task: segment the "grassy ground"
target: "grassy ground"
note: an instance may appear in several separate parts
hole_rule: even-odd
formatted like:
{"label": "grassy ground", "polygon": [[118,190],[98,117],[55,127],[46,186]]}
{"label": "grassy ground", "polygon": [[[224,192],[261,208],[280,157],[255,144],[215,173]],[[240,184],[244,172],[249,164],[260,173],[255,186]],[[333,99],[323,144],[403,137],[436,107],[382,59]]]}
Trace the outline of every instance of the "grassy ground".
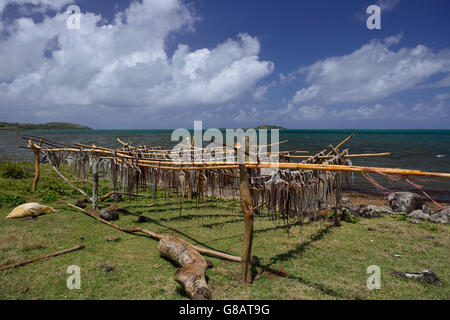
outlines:
{"label": "grassy ground", "polygon": [[[214,299],[450,299],[449,288],[450,273],[448,253],[449,245],[449,227],[426,222],[417,225],[388,215],[376,219],[362,219],[355,223],[343,223],[341,227],[333,229],[328,222],[309,222],[301,228],[292,226],[288,235],[286,229],[263,217],[256,217],[253,253],[267,266],[288,273],[285,278],[266,272],[261,273],[252,285],[242,285],[239,279],[239,264],[208,257],[215,266],[207,272]],[[73,202],[80,196],[67,186],[45,164],[37,193],[30,192],[32,164],[19,164],[23,169],[21,179],[8,178],[8,173],[0,178],[0,265],[9,264],[82,244],[86,245],[85,249],[21,267],[0,272],[0,299],[186,299],[173,279],[176,266],[159,256],[156,241],[145,237],[126,234],[95,221],[79,212],[57,203],[58,198]],[[161,193],[156,203],[150,198],[128,198],[117,204],[128,209],[133,214],[121,216],[117,223],[128,228],[135,225],[160,233],[168,233],[185,239],[194,244],[239,255],[243,238],[243,224],[238,201],[210,199],[199,209],[194,202],[187,202],[181,217],[174,198],[166,201]],[[36,201],[54,206],[60,212],[27,220],[4,220],[12,206],[25,202]],[[390,273],[394,271],[418,272],[425,269],[432,270],[442,279],[442,287],[394,277]],[[381,289],[369,291],[366,286],[367,268],[370,264],[381,267]],[[81,267],[81,290],[70,290],[66,288],[67,268],[70,264]],[[138,215],[145,215],[153,220],[145,223],[137,223]],[[109,236],[119,236],[121,240],[112,242],[105,240]],[[115,270],[108,272],[102,269],[102,265],[112,266]],[[6,163],[0,163],[1,172],[8,171]],[[106,184],[100,190],[101,195],[110,190]],[[101,203],[105,207],[111,203]],[[392,257],[399,253],[400,258]]]}

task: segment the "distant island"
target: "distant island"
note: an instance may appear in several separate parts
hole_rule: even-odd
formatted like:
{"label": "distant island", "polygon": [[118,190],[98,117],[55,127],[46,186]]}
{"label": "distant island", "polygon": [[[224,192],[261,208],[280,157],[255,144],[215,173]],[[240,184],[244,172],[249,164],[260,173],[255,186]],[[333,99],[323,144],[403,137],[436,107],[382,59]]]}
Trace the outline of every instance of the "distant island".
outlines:
{"label": "distant island", "polygon": [[16,123],[0,122],[0,130],[88,130],[93,129],[89,127],[76,124],[61,122],[53,122],[42,124],[28,124]]}
{"label": "distant island", "polygon": [[277,126],[271,125],[262,124],[264,125],[261,125],[255,128],[256,129],[274,129],[285,130],[287,129],[281,126]]}

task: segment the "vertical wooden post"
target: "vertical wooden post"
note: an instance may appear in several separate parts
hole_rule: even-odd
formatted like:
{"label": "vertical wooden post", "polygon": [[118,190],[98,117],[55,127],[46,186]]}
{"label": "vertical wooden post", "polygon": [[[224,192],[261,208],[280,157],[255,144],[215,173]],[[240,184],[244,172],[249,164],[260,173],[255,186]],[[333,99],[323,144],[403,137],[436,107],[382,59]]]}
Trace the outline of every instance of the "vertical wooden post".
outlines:
{"label": "vertical wooden post", "polygon": [[[249,172],[244,163],[239,165],[240,175],[240,195],[241,205],[244,217],[244,239],[241,258],[241,274],[243,283],[252,283],[252,274],[251,253],[253,237],[254,215],[250,190],[250,177]],[[246,153],[248,156],[249,144],[248,136],[246,137],[245,146]],[[248,160],[246,155],[245,160]]]}
{"label": "vertical wooden post", "polygon": [[92,169],[93,179],[93,183],[92,202],[92,210],[94,211],[98,209],[98,186],[99,178],[98,169],[99,159],[95,159]]}
{"label": "vertical wooden post", "polygon": [[334,225],[335,227],[339,227],[341,225],[340,223],[340,219],[342,211],[342,196],[340,186],[341,188],[341,174],[339,171],[336,175],[337,183],[338,187],[335,189],[337,190],[336,195],[336,207],[334,215]]}
{"label": "vertical wooden post", "polygon": [[[32,139],[29,139],[29,145],[32,149],[35,155],[35,175],[32,186],[32,190],[35,191],[36,191],[38,182],[40,177],[40,153],[39,149],[34,143]],[[42,141],[41,139],[41,143],[42,145]]]}
{"label": "vertical wooden post", "polygon": [[[192,200],[193,194],[193,189],[191,172],[189,170],[188,173],[189,174],[188,181],[188,200]],[[190,160],[192,163],[194,160],[194,153],[193,155],[194,149],[194,135],[192,135],[191,143]]]}

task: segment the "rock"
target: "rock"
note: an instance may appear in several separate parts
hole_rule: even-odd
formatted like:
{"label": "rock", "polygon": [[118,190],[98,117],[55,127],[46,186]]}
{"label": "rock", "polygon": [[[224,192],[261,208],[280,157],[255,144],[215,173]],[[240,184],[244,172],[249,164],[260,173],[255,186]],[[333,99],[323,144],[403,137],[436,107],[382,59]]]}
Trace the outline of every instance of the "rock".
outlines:
{"label": "rock", "polygon": [[443,209],[440,209],[434,212],[433,214],[440,213],[450,214],[450,206],[446,206],[448,207],[444,207]]}
{"label": "rock", "polygon": [[432,214],[429,218],[429,220],[434,222],[436,223],[445,224],[449,224],[450,216],[450,207],[445,207],[445,208]]}
{"label": "rock", "polygon": [[110,272],[115,270],[115,267],[107,265],[100,265],[99,268],[106,271],[106,272]]}
{"label": "rock", "polygon": [[344,204],[342,208],[345,210],[346,209],[352,214],[359,217],[363,211],[363,209],[366,207],[363,205],[359,205],[348,202]]}
{"label": "rock", "polygon": [[104,209],[100,211],[100,218],[101,218],[107,221],[112,221],[117,220],[119,219],[119,215],[118,213],[113,211],[109,211],[108,209]]}
{"label": "rock", "polygon": [[150,222],[151,220],[151,219],[145,216],[141,215],[141,217],[140,215],[137,222],[140,223]]}
{"label": "rock", "polygon": [[414,210],[414,211],[406,215],[411,218],[415,218],[423,220],[428,220],[430,217],[430,215],[426,213],[421,210]]}
{"label": "rock", "polygon": [[431,284],[436,285],[440,285],[441,283],[439,278],[434,272],[427,270],[423,270],[423,271],[416,273],[396,272],[392,272],[391,274],[398,277],[410,279],[415,279]]}
{"label": "rock", "polygon": [[108,236],[106,240],[109,242],[118,241],[122,240],[121,239],[120,237],[114,236]]}
{"label": "rock", "polygon": [[428,205],[427,204],[423,204],[421,209],[424,213],[429,214],[433,213],[432,212],[432,211]]}
{"label": "rock", "polygon": [[364,208],[361,215],[366,218],[372,218],[381,217],[381,214],[384,213],[392,213],[392,210],[389,208],[385,206],[382,206],[378,207],[373,205],[369,205],[365,208]]}
{"label": "rock", "polygon": [[78,199],[76,203],[74,205],[77,207],[84,209],[87,207],[88,200],[85,198],[81,198],[79,199]]}
{"label": "rock", "polygon": [[420,198],[420,196],[414,193],[408,192],[396,192],[388,195],[389,204],[393,211],[398,212],[404,212],[409,213],[415,210],[421,209],[424,204],[424,200]]}
{"label": "rock", "polygon": [[121,194],[114,193],[111,197],[114,202],[119,202],[123,200],[123,198]]}
{"label": "rock", "polygon": [[111,212],[116,212],[125,214],[129,214],[129,211],[127,209],[123,208],[120,207],[114,204],[112,204],[107,210]]}
{"label": "rock", "polygon": [[421,221],[416,219],[413,219],[409,221],[409,223],[414,224],[421,224]]}

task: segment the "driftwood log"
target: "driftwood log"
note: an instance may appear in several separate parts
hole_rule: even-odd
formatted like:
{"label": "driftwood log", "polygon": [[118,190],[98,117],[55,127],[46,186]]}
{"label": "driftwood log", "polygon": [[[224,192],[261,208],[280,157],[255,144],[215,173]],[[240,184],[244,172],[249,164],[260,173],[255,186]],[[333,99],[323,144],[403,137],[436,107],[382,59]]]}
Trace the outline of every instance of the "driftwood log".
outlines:
{"label": "driftwood log", "polygon": [[206,273],[208,266],[206,261],[200,253],[196,250],[190,244],[183,240],[172,236],[165,236],[158,242],[158,250],[161,255],[173,261],[181,267],[176,270],[174,277],[175,281],[179,283],[191,299],[198,300],[207,300],[211,299],[211,292],[206,281]]}
{"label": "driftwood log", "polygon": [[241,257],[234,256],[218,251],[202,248],[191,244],[183,240],[170,235],[163,235],[141,228],[135,227],[131,229],[125,228],[103,219],[83,209],[64,201],[59,201],[65,204],[80,211],[86,215],[91,217],[107,225],[126,233],[133,234],[142,233],[154,239],[159,240],[158,249],[161,255],[173,261],[182,268],[177,269],[174,278],[177,282],[181,284],[186,293],[193,299],[211,299],[211,293],[206,282],[206,277],[207,263],[200,253],[205,254],[219,258],[237,262],[241,262]]}

